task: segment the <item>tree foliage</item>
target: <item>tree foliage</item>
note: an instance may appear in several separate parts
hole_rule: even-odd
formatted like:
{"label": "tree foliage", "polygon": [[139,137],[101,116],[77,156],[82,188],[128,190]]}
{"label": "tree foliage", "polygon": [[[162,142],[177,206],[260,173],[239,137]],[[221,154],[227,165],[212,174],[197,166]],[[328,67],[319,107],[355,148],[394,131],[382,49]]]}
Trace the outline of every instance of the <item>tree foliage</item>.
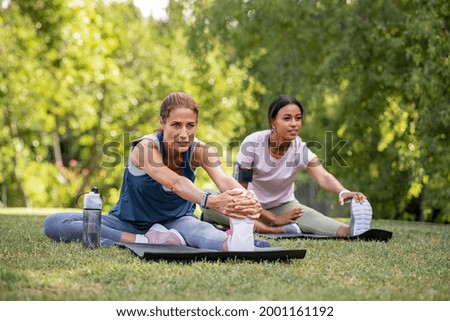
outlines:
{"label": "tree foliage", "polygon": [[[450,117],[449,99],[450,77],[449,5],[443,0],[346,1],[336,0],[316,1],[222,0],[170,1],[167,21],[144,19],[131,0],[120,2],[57,0],[4,0],[0,13],[0,100],[3,112],[0,116],[1,181],[6,190],[2,195],[3,206],[73,206],[75,195],[97,184],[106,196],[108,208],[117,200],[123,169],[127,160],[129,142],[158,128],[159,103],[171,91],[183,91],[192,95],[200,105],[199,138],[214,145],[220,153],[229,173],[238,144],[250,132],[266,128],[268,103],[279,93],[296,96],[305,107],[306,115],[302,136],[318,154],[327,168],[349,188],[362,191],[370,197],[377,217],[450,222],[448,132]],[[304,176],[299,176],[299,188],[310,186]],[[211,184],[204,173],[200,172],[200,185]]]}
{"label": "tree foliage", "polygon": [[[446,1],[277,1],[197,1],[192,4],[196,21],[191,46],[201,53],[207,52],[211,46],[207,39],[219,39],[225,45],[228,60],[248,70],[266,89],[264,96],[256,96],[260,105],[245,112],[247,132],[266,128],[266,112],[269,101],[279,93],[294,95],[306,106],[306,120],[302,134],[321,155],[328,168],[350,188],[364,191],[370,198],[380,217],[449,221],[449,191],[448,155],[449,101],[449,7]],[[329,131],[340,139],[349,142],[341,151],[340,162],[332,163],[336,155],[332,149],[336,142],[323,141]],[[204,37],[207,41],[197,42],[198,37]]]}

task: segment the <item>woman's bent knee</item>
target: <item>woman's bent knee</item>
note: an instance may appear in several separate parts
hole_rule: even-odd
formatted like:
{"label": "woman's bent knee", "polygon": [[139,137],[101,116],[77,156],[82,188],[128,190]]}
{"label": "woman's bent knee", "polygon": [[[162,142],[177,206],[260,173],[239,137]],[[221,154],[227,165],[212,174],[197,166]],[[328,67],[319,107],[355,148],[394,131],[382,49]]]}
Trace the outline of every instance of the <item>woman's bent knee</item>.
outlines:
{"label": "woman's bent knee", "polygon": [[59,214],[55,214],[48,216],[44,219],[43,226],[43,230],[45,235],[50,238],[54,240],[58,240],[60,239],[56,237],[56,227],[57,225],[60,221],[57,216]]}
{"label": "woman's bent knee", "polygon": [[44,220],[43,225],[43,230],[45,235],[51,239],[57,241],[69,241],[78,239],[82,231],[81,229],[82,223],[82,214],[78,213],[58,213],[47,216]]}

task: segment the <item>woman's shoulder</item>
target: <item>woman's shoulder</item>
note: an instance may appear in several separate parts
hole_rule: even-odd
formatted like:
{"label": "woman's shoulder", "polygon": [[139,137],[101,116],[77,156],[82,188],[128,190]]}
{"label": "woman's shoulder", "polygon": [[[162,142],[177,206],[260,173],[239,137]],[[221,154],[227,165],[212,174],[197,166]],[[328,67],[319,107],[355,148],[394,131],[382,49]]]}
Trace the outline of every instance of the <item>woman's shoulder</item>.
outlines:
{"label": "woman's shoulder", "polygon": [[206,145],[207,147],[211,145],[209,145],[201,140],[200,140],[196,137],[194,137],[193,145],[190,147],[195,149],[204,148]]}
{"label": "woman's shoulder", "polygon": [[260,130],[262,131],[257,131],[250,134],[244,138],[244,141],[247,141],[258,142],[266,140],[269,134],[270,134],[270,130]]}
{"label": "woman's shoulder", "polygon": [[216,148],[205,142],[200,140],[195,137],[192,145],[191,148],[196,156],[198,157],[202,157],[200,159],[204,158],[203,157],[202,155],[205,153],[209,154],[213,154],[217,153],[217,148]]}
{"label": "woman's shoulder", "polygon": [[158,138],[156,134],[152,133],[153,134],[148,134],[141,137],[132,141],[131,146],[134,147],[140,143],[145,140],[151,140],[149,141],[156,143],[159,147],[159,142]]}
{"label": "woman's shoulder", "polygon": [[216,148],[194,137],[194,141],[191,147],[193,151],[191,161],[191,165],[194,169],[201,166],[205,160],[209,160],[213,157],[217,157],[218,153]]}
{"label": "woman's shoulder", "polygon": [[293,142],[293,144],[294,148],[299,149],[303,149],[306,145],[305,141],[304,143],[301,137],[299,136],[297,136]]}

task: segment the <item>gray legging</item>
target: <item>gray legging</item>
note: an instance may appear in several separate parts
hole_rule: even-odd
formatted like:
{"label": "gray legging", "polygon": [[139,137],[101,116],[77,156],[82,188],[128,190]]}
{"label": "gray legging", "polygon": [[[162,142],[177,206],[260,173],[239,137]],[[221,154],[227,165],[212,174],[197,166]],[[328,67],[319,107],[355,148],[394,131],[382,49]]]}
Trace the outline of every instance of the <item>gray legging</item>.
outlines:
{"label": "gray legging", "polygon": [[[175,229],[182,235],[188,245],[193,247],[218,250],[222,250],[223,243],[227,237],[226,233],[217,229],[211,224],[198,220],[198,218],[192,215],[186,215],[168,222],[159,223],[169,229]],[[48,216],[44,221],[43,225],[44,233],[50,238],[57,241],[63,241],[67,242],[74,241],[81,241],[82,237],[82,227],[83,217],[82,213],[70,212],[65,213],[58,213]],[[126,232],[134,234],[145,234],[149,229],[139,229],[130,223],[122,220],[112,215],[102,215],[101,234],[101,245],[110,245],[121,241],[122,232]]]}
{"label": "gray legging", "polygon": [[[278,206],[270,208],[265,208],[265,209],[278,216],[293,208],[302,208],[304,211],[301,217],[297,219],[297,223],[303,233],[314,234],[329,236],[336,236],[338,228],[344,225],[344,224],[325,215],[309,207],[302,204],[297,200],[293,200]],[[227,217],[210,209],[202,209],[203,213],[205,213],[209,219],[223,226],[229,226],[229,222]]]}

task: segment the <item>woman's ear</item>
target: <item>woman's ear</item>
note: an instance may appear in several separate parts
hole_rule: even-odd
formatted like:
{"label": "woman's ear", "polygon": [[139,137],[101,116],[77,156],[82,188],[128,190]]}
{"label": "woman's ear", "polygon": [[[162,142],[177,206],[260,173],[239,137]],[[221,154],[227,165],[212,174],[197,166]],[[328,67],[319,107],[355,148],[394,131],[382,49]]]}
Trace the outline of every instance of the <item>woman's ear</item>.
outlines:
{"label": "woman's ear", "polygon": [[272,118],[271,117],[269,122],[270,124],[270,128],[273,132],[274,128],[274,119]]}

